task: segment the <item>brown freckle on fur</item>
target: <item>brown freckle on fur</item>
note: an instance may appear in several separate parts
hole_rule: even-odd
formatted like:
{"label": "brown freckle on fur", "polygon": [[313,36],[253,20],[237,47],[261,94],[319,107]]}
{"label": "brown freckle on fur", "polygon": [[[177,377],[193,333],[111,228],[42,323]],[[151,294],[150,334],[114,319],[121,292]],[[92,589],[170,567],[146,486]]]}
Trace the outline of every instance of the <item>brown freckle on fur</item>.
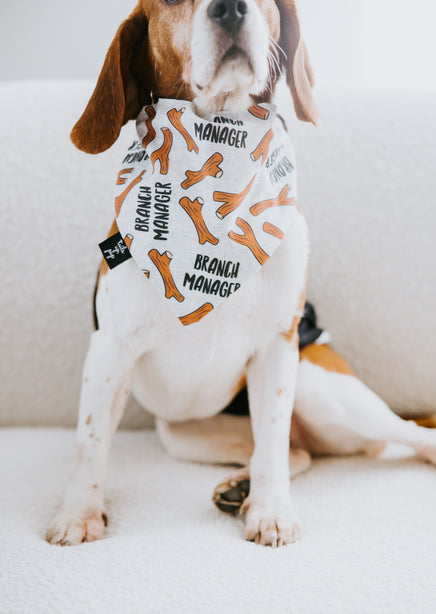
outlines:
{"label": "brown freckle on fur", "polygon": [[92,433],[90,433],[89,438],[93,438],[94,436],[94,434]]}
{"label": "brown freckle on fur", "polygon": [[108,377],[106,379],[106,383],[109,383],[111,379],[112,378]]}
{"label": "brown freckle on fur", "polygon": [[83,459],[83,445],[78,445],[76,448],[75,454],[75,458],[78,463],[81,463]]}
{"label": "brown freckle on fur", "polygon": [[85,377],[84,380],[85,384],[86,383],[89,381],[87,377]]}
{"label": "brown freckle on fur", "polygon": [[283,334],[283,335],[290,345],[293,350],[298,350],[299,346],[299,336],[298,329],[302,315],[303,315],[306,297],[306,292],[305,287],[302,293],[300,299],[297,309],[299,313],[293,319],[291,327],[289,331]]}
{"label": "brown freckle on fur", "polygon": [[274,418],[272,418],[271,421],[272,424],[276,424],[277,420]]}
{"label": "brown freckle on fur", "polygon": [[126,395],[129,394],[129,390],[127,389],[125,389],[124,392]]}
{"label": "brown freckle on fur", "polygon": [[93,487],[93,489],[98,489],[99,487],[99,485],[98,484],[94,484]]}
{"label": "brown freckle on fur", "polygon": [[101,442],[101,439],[99,438],[95,438],[95,440],[97,443]]}
{"label": "brown freckle on fur", "polygon": [[277,392],[277,396],[282,396],[283,392],[283,389],[278,389]]}
{"label": "brown freckle on fur", "polygon": [[86,425],[88,425],[88,427],[91,423],[92,418],[92,414],[89,414],[86,421]]}

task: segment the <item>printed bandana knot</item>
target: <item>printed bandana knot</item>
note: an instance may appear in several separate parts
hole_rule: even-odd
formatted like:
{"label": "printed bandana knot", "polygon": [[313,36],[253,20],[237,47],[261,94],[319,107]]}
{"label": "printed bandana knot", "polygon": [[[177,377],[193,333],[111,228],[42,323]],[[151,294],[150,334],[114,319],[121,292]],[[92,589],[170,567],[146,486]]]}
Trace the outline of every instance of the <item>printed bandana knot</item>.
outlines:
{"label": "printed bandana knot", "polygon": [[293,147],[273,104],[255,105],[242,113],[221,112],[204,118],[196,115],[191,102],[161,98],[158,103],[145,107],[137,118],[138,138],[128,150],[118,174],[115,207],[117,225],[134,259],[150,283],[154,285],[184,325],[196,323],[214,309],[220,302],[234,293],[263,265],[279,246],[291,221],[296,201],[296,173]]}

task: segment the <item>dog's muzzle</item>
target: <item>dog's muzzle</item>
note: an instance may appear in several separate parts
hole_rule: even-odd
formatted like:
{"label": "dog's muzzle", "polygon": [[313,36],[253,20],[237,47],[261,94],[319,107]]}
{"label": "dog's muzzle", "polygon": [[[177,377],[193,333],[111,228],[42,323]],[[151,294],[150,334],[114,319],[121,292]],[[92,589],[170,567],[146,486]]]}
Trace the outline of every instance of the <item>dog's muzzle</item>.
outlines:
{"label": "dog's muzzle", "polygon": [[221,26],[230,35],[235,36],[240,29],[247,13],[248,13],[248,6],[245,0],[212,0],[207,11],[208,17]]}

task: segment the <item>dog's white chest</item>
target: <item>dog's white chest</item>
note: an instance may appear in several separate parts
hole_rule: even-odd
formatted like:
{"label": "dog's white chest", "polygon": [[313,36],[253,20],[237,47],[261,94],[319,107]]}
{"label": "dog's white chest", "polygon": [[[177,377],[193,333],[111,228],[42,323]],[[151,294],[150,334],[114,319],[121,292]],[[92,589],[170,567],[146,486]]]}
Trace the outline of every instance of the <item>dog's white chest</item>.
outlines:
{"label": "dog's white chest", "polygon": [[[144,349],[143,355],[137,363],[132,391],[142,405],[157,416],[169,420],[183,420],[212,416],[222,410],[233,398],[244,375],[247,363],[258,350],[268,346],[277,335],[289,331],[301,297],[307,260],[307,233],[304,218],[295,210],[295,219],[290,232],[272,258],[237,292],[201,321],[188,327],[181,327],[175,315],[162,301],[160,296],[153,290],[142,304],[143,314],[138,322],[137,302],[129,331],[125,321],[126,332],[119,331],[128,342]],[[136,278],[137,292],[143,296],[143,278],[131,275]],[[124,290],[121,286],[117,292],[119,297]]]}

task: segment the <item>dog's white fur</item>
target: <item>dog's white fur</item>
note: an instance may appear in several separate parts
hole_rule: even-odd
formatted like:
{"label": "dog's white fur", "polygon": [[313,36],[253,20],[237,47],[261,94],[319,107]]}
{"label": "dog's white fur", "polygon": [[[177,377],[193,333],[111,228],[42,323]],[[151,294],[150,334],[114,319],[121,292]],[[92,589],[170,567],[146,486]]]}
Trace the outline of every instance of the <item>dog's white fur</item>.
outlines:
{"label": "dog's white fur", "polygon": [[[50,543],[75,544],[101,538],[104,530],[104,488],[111,440],[120,420],[130,390],[157,419],[158,432],[169,452],[180,458],[204,462],[250,464],[250,494],[247,502],[246,537],[274,547],[294,541],[300,535],[300,524],[290,492],[290,464],[292,476],[310,466],[310,456],[297,447],[313,453],[346,454],[378,452],[383,441],[397,441],[414,447],[424,458],[436,463],[436,438],[432,432],[401,420],[354,376],[328,372],[306,360],[299,364],[298,347],[284,335],[291,329],[305,286],[308,252],[307,225],[298,209],[294,209],[290,229],[278,250],[252,279],[199,323],[183,328],[132,260],[102,276],[96,301],[100,329],[93,333],[83,375],[75,462],[64,501],[47,535]],[[216,107],[237,109],[248,105],[247,91],[255,95],[267,80],[268,32],[255,5],[249,0],[250,16],[241,32],[243,54],[222,63],[227,47],[219,47],[219,35],[216,24],[209,24],[206,17],[207,1],[194,19],[192,81],[198,90],[197,107],[204,112]],[[248,418],[219,414],[232,399],[242,377],[246,377],[250,404],[251,426]],[[290,449],[290,423],[295,398],[291,453]]]}
{"label": "dog's white fur", "polygon": [[250,96],[261,94],[265,87],[269,73],[269,33],[265,22],[259,9],[253,0],[247,0],[248,11],[237,40],[237,46],[241,53],[235,55],[223,63],[223,59],[232,47],[234,42],[230,36],[223,36],[222,28],[207,17],[207,10],[210,2],[202,2],[195,13],[193,21],[191,49],[192,64],[190,78],[196,97],[195,102],[198,110],[208,113],[215,110],[236,109],[246,109],[251,105]]}

